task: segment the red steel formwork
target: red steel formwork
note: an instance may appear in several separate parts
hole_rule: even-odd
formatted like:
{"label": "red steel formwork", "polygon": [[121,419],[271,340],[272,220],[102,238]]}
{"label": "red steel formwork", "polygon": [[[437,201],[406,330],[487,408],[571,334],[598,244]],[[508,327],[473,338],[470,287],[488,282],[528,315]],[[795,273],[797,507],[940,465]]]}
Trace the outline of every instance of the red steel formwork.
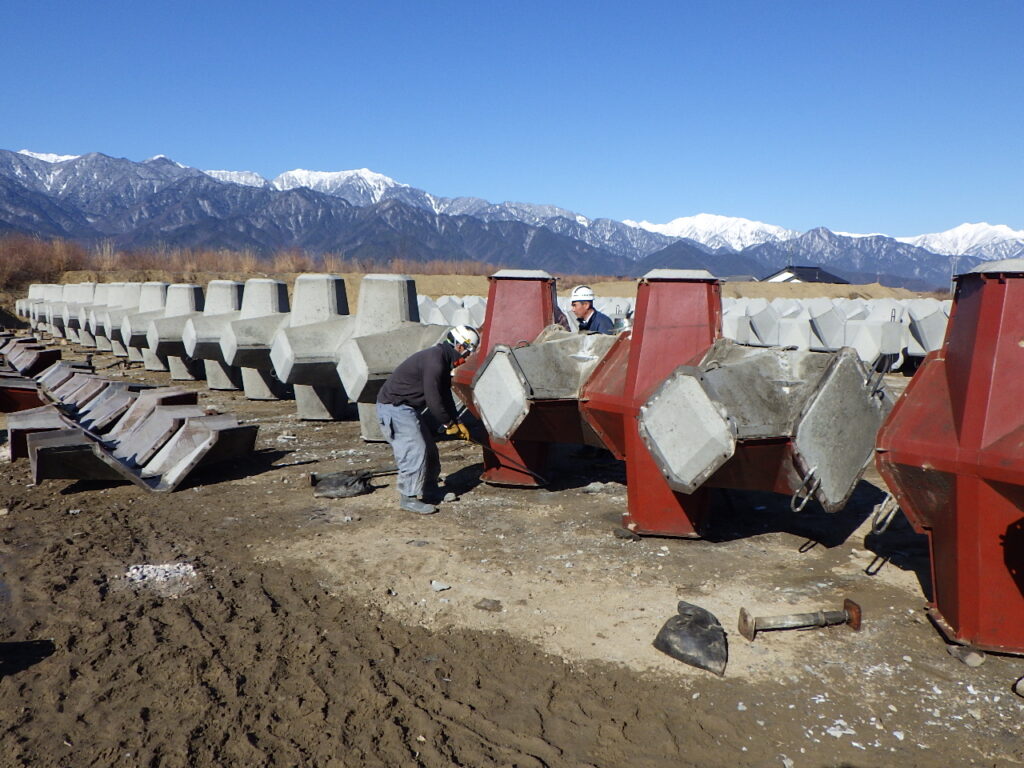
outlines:
{"label": "red steel formwork", "polygon": [[[462,365],[457,368],[453,377],[453,387],[470,410],[479,417],[472,399],[472,381],[492,348],[499,343],[513,347],[532,341],[545,327],[557,322],[556,280],[545,272],[530,270],[503,270],[490,277],[486,315],[481,331],[480,348]],[[484,449],[484,470],[482,477],[486,482],[504,485],[533,487],[539,485],[537,477],[543,472],[548,453],[548,441],[515,438],[505,441],[490,435],[495,451]]]}
{"label": "red steel formwork", "polygon": [[708,510],[708,492],[702,489],[692,494],[677,493],[670,488],[664,475],[655,462],[638,431],[638,412],[651,394],[678,365],[695,363],[721,334],[721,297],[719,281],[713,278],[659,279],[656,270],[638,283],[632,334],[622,334],[594,371],[581,393],[580,408],[582,415],[612,453],[627,463],[628,508],[622,523],[631,531],[667,536],[696,537]]}
{"label": "red steel formwork", "polygon": [[930,614],[950,640],[982,649],[1024,654],[1024,391],[1024,259],[990,264],[984,272],[960,275],[944,346],[928,355],[878,435],[876,465],[915,529],[930,536],[933,594]]}

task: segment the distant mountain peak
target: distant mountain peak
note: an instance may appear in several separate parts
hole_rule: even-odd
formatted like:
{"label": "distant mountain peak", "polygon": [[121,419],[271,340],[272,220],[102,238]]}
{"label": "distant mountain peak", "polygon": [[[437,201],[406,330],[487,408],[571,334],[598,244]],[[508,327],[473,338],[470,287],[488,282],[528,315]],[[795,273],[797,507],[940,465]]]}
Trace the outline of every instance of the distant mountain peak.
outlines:
{"label": "distant mountain peak", "polygon": [[1024,230],[1015,230],[1005,225],[992,225],[986,222],[970,223],[966,222],[946,231],[910,237],[895,238],[900,241],[928,249],[933,252],[945,255],[956,255],[967,254],[989,259],[1011,258],[1024,251]]}
{"label": "distant mountain peak", "polygon": [[379,202],[387,190],[394,188],[408,188],[409,185],[400,183],[389,177],[366,168],[337,171],[317,171],[302,169],[295,169],[282,173],[271,182],[275,188],[282,190],[304,187],[329,194],[336,195],[345,188],[359,187],[372,203]]}
{"label": "distant mountain peak", "polygon": [[188,166],[174,160],[163,154],[158,154],[146,159],[143,162],[147,164],[157,164],[162,163],[171,164],[180,168],[187,168]]}
{"label": "distant mountain peak", "polygon": [[209,170],[205,170],[202,172],[213,178],[223,182],[232,183],[254,187],[266,187],[270,185],[269,181],[259,174],[251,171]]}
{"label": "distant mountain peak", "polygon": [[799,235],[798,232],[774,225],[739,217],[730,217],[716,214],[701,213],[691,216],[677,218],[665,224],[657,224],[646,221],[637,222],[626,219],[623,223],[667,236],[686,238],[714,248],[727,248],[738,251],[746,247],[767,242],[777,242],[791,239]]}
{"label": "distant mountain peak", "polygon": [[52,153],[38,153],[26,149],[18,150],[17,154],[28,156],[49,163],[58,163],[76,159],[81,155],[64,155]]}

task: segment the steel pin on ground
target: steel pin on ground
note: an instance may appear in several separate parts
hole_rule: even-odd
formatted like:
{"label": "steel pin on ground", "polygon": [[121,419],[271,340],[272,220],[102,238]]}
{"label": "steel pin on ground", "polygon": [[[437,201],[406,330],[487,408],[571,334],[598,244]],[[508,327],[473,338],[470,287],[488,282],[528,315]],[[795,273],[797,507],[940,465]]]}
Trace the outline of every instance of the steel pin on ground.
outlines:
{"label": "steel pin on ground", "polygon": [[861,625],[862,613],[860,606],[850,599],[844,599],[843,610],[833,611],[822,611],[766,617],[754,617],[745,608],[741,608],[738,625],[739,632],[749,641],[754,641],[758,632],[769,630],[810,628],[844,624],[848,624],[853,630],[858,631]]}

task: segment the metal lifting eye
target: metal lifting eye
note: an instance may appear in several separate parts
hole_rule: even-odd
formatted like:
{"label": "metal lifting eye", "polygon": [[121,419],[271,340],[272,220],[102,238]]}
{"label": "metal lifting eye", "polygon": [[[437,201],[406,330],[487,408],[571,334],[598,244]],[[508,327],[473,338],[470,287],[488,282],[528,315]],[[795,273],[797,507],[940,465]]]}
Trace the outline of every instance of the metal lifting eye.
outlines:
{"label": "metal lifting eye", "polygon": [[[790,508],[795,513],[802,512],[814,494],[819,488],[821,483],[820,478],[815,478],[815,474],[818,466],[814,466],[803,479],[800,485],[795,491],[790,501]],[[801,493],[806,490],[807,494],[801,500]]]}

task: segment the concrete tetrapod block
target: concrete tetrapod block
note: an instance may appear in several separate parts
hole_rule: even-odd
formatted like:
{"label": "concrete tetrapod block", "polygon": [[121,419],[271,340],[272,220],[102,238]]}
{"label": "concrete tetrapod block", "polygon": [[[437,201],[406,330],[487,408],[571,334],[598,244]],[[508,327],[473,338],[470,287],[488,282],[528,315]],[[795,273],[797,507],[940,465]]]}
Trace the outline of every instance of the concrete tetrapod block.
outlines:
{"label": "concrete tetrapod block", "polygon": [[29,307],[37,301],[42,299],[45,287],[45,284],[30,284],[25,298],[16,300],[15,305],[15,310],[17,315],[22,318],[27,318],[29,315]]}
{"label": "concrete tetrapod block", "polygon": [[304,274],[297,277],[293,291],[294,307],[287,324],[276,333],[271,346],[270,357],[278,379],[294,386],[298,417],[308,420],[332,420],[341,417],[347,403],[336,369],[339,345],[354,332],[355,319],[348,314],[348,303],[344,280],[337,276],[325,274]]}
{"label": "concrete tetrapod block", "polygon": [[454,325],[453,318],[456,311],[462,308],[462,303],[460,298],[450,295],[441,295],[435,302],[436,306],[444,319],[446,325]]}
{"label": "concrete tetrapod block", "polygon": [[[351,339],[399,329],[419,322],[419,306],[417,301],[415,281],[407,275],[372,274],[365,276],[360,286],[359,302]],[[373,442],[383,441],[376,415],[374,403],[357,402],[362,439]],[[339,362],[339,378],[343,381],[344,372],[340,370],[343,363]]]}
{"label": "concrete tetrapod block", "polygon": [[559,326],[549,326],[543,330],[532,343],[520,346],[495,345],[474,379],[473,388],[474,403],[489,432],[505,440],[513,438],[516,431],[529,415],[538,401],[563,401],[578,400],[584,383],[617,340],[617,336],[602,334],[582,334],[565,330]]}
{"label": "concrete tetrapod block", "polygon": [[35,306],[44,300],[47,284],[30,284],[28,294],[21,306],[21,316],[26,319],[32,321],[35,317]]}
{"label": "concrete tetrapod block", "polygon": [[342,384],[350,399],[358,403],[373,404],[383,384],[398,365],[413,354],[440,342],[450,329],[446,326],[426,325],[408,322],[393,330],[348,339],[341,346],[337,368]]}
{"label": "concrete tetrapod block", "polygon": [[690,494],[704,484],[714,487],[758,489],[812,496],[830,513],[843,508],[872,455],[875,435],[893,404],[887,393],[871,386],[871,377],[852,349],[831,353],[775,348],[752,348],[719,339],[697,366],[681,366],[658,388],[641,411],[640,431],[652,455],[674,489]]}
{"label": "concrete tetrapod block", "polygon": [[717,470],[734,455],[736,443],[735,429],[724,406],[711,398],[703,386],[704,382],[699,369],[681,367],[669,377],[640,409],[638,421],[640,433],[673,489],[685,493],[693,493]]}
{"label": "concrete tetrapod block", "polygon": [[486,298],[481,296],[466,296],[463,300],[463,306],[469,312],[470,320],[469,324],[478,329],[484,322],[486,315]]}
{"label": "concrete tetrapod block", "polygon": [[753,301],[748,309],[752,329],[755,335],[756,341],[750,341],[763,346],[779,346],[780,323],[778,313],[775,307],[767,302],[756,310]]}
{"label": "concrete tetrapod block", "polygon": [[727,298],[722,300],[722,335],[742,344],[757,343],[756,336],[753,331],[747,311],[748,303],[746,299],[737,299]]}
{"label": "concrete tetrapod block", "polygon": [[46,323],[55,338],[69,338],[65,332],[64,317],[64,310],[68,302],[70,302],[74,296],[75,284],[63,284],[60,298],[56,301],[51,302],[46,305],[45,314]]}
{"label": "concrete tetrapod block", "polygon": [[811,340],[810,348],[814,350],[833,351],[842,348],[845,344],[847,316],[829,301],[826,307],[815,305],[811,310],[809,324],[814,334]]}
{"label": "concrete tetrapod block", "polygon": [[78,343],[91,345],[92,341],[91,335],[84,339],[82,334],[84,325],[83,309],[94,304],[97,284],[89,282],[77,284],[73,296],[73,300],[65,305],[63,311],[63,318],[66,331],[70,339]]}
{"label": "concrete tetrapod block", "polygon": [[201,366],[187,356],[182,336],[187,322],[192,318],[201,316],[204,306],[204,296],[202,287],[194,284],[173,284],[168,288],[166,305],[162,316],[148,322],[146,333],[146,342],[150,352],[166,362],[172,380],[195,380],[201,377]]}
{"label": "concrete tetrapod block", "polygon": [[45,330],[45,315],[47,304],[52,301],[59,301],[62,291],[62,286],[55,284],[42,284],[39,290],[39,298],[29,305],[29,314],[30,326],[34,329]]}
{"label": "concrete tetrapod block", "polygon": [[294,288],[295,309],[290,315],[287,326],[280,329],[273,339],[270,351],[270,359],[278,378],[285,383],[326,386],[341,386],[336,371],[338,346],[354,331],[354,318],[349,315],[344,280],[337,276],[308,274],[297,277]]}
{"label": "concrete tetrapod block", "polygon": [[948,321],[948,317],[943,311],[942,303],[935,299],[917,299],[906,302],[909,321],[909,332],[907,342],[907,353],[912,356],[923,357],[929,352],[941,347],[945,334]]}
{"label": "concrete tetrapod block", "polygon": [[221,351],[226,364],[241,368],[243,388],[246,398],[256,400],[269,400],[280,399],[287,395],[287,388],[274,376],[270,353],[274,335],[287,324],[289,307],[287,288],[283,282],[264,278],[246,280],[241,309],[237,318],[226,323],[220,341]]}
{"label": "concrete tetrapod block", "polygon": [[143,284],[140,294],[139,312],[127,315],[121,322],[121,339],[130,353],[130,360],[138,356],[144,364],[145,369],[151,371],[167,371],[166,360],[157,355],[149,348],[147,336],[149,322],[163,316],[165,310],[168,284],[161,282],[148,282]]}
{"label": "concrete tetrapod block", "polygon": [[797,302],[785,309],[784,314],[780,313],[778,321],[779,325],[779,345],[801,349],[811,349],[814,334],[810,322],[810,315],[808,310]]}
{"label": "concrete tetrapod block", "polygon": [[902,364],[902,353],[906,346],[907,325],[903,322],[904,307],[896,301],[882,299],[869,302],[863,317],[849,317],[846,326],[846,345],[855,348],[861,360],[871,366],[880,365],[885,358],[887,370],[894,370]]}
{"label": "concrete tetrapod block", "polygon": [[137,282],[122,283],[112,290],[109,306],[97,315],[99,328],[93,334],[97,337],[97,348],[102,349],[99,339],[101,335],[106,339],[110,350],[114,356],[124,358],[129,357],[128,350],[124,345],[120,335],[121,321],[128,315],[138,311],[142,284]]}
{"label": "concrete tetrapod block", "polygon": [[224,361],[220,345],[220,339],[229,322],[237,318],[240,310],[244,288],[244,283],[228,280],[213,280],[207,285],[203,315],[189,317],[182,331],[182,340],[186,354],[190,359],[203,361],[207,387],[212,390],[237,390],[241,388],[241,374],[239,369],[230,366]]}
{"label": "concrete tetrapod block", "polygon": [[51,322],[52,318],[52,309],[54,305],[63,302],[65,285],[52,284],[47,286],[44,296],[44,301],[38,306],[36,323],[38,329],[55,336],[60,337],[61,335],[58,329],[54,328]]}
{"label": "concrete tetrapod block", "polygon": [[[96,338],[99,326],[99,315],[107,309],[112,298],[119,290],[121,283],[105,283],[97,285],[93,303],[82,307],[80,311],[80,341],[84,346],[102,351],[110,349],[109,340]],[[105,347],[100,346],[105,343]]]}

